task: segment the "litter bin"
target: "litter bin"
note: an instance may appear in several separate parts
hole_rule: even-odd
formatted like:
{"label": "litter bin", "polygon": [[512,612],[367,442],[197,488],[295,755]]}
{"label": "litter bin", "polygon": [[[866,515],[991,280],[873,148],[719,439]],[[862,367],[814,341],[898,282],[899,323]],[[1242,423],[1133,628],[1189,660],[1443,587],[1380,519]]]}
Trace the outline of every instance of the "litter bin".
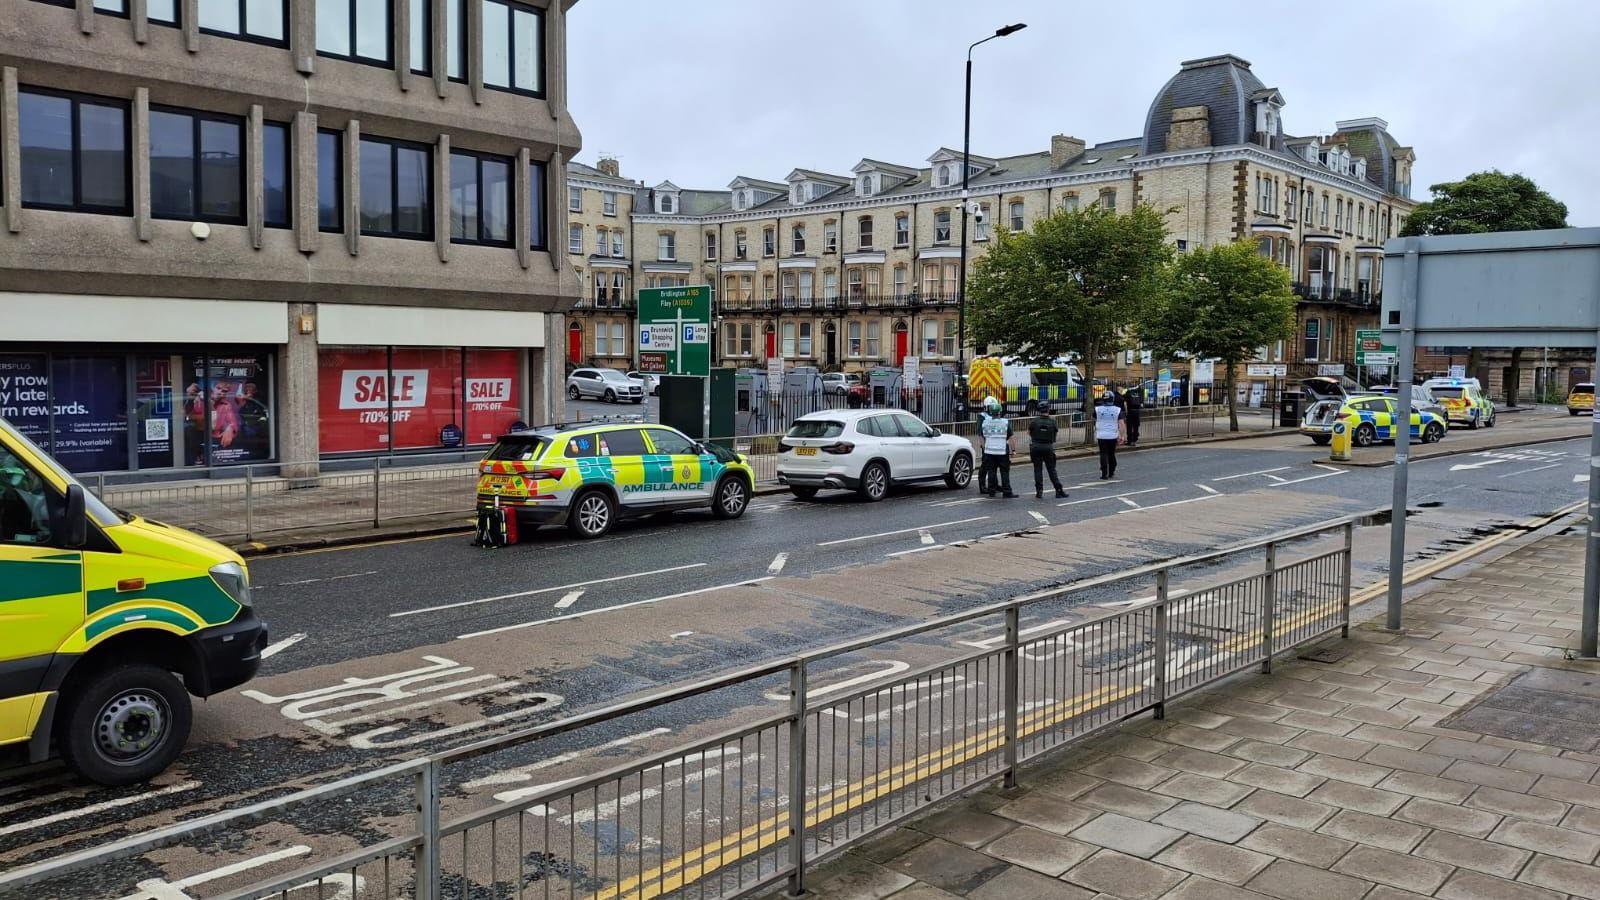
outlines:
{"label": "litter bin", "polygon": [[1284,390],[1281,395],[1279,426],[1294,428],[1300,425],[1303,404],[1305,396],[1303,392]]}

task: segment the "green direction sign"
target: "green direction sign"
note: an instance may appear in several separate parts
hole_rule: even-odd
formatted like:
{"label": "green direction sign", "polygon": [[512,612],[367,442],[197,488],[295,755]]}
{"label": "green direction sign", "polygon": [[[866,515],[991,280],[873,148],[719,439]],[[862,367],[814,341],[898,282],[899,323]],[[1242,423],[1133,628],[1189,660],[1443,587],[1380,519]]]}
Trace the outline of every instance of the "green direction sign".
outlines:
{"label": "green direction sign", "polygon": [[1359,366],[1384,366],[1396,364],[1396,346],[1382,344],[1382,330],[1357,330],[1356,335],[1356,354],[1355,363]]}
{"label": "green direction sign", "polygon": [[710,337],[712,290],[709,285],[644,289],[639,290],[638,349],[642,359],[648,354],[665,360],[664,371],[669,374],[709,376],[711,360]]}

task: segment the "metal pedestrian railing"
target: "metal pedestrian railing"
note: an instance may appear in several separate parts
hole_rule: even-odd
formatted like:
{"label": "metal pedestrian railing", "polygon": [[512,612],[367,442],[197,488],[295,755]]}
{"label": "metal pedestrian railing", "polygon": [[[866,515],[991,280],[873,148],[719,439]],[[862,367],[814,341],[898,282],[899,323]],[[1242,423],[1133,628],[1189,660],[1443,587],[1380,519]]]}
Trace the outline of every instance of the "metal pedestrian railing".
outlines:
{"label": "metal pedestrian railing", "polygon": [[[225,889],[213,896],[291,900],[329,896],[462,900],[493,897],[628,898],[738,898],[786,881],[791,893],[803,890],[808,867],[933,804],[996,779],[1015,784],[1021,764],[1148,711],[1161,718],[1173,699],[1253,666],[1268,671],[1275,656],[1337,631],[1349,636],[1354,519],[1341,519],[1218,550],[1142,566],[667,688],[624,702],[0,874],[0,896],[74,896],[72,879],[92,870],[101,879],[126,865],[129,880],[149,876],[151,851],[176,845],[241,848],[255,841],[278,841],[295,815],[314,816],[317,835],[338,837],[328,856],[296,870],[252,871],[255,883]],[[496,794],[493,804],[470,803],[474,783],[510,783],[578,755],[543,756],[528,766],[526,751],[556,744],[590,746],[602,769]],[[648,740],[608,740],[619,728],[671,715],[700,716],[705,733],[679,745],[650,750]],[[379,803],[397,833],[373,834],[372,819],[336,827],[328,821],[333,798]],[[869,674],[839,681],[840,665],[873,667]],[[504,756],[520,750],[522,768],[505,769]],[[635,759],[618,754],[624,745],[639,747]]]}

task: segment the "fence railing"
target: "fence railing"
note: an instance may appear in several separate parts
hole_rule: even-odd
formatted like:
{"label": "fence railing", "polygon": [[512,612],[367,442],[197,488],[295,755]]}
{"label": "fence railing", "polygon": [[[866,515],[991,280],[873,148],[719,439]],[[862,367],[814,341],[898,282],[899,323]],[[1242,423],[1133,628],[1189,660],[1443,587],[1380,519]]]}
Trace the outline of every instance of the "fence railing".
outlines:
{"label": "fence railing", "polygon": [[[295,870],[250,871],[257,881],[217,896],[298,900],[343,885],[351,896],[451,900],[504,895],[595,898],[740,897],[785,880],[794,894],[803,889],[808,867],[947,797],[999,778],[1015,784],[1020,764],[1150,710],[1159,718],[1173,698],[1255,665],[1268,672],[1274,656],[1338,630],[1348,637],[1354,519],[1341,519],[1194,556],[1154,563],[660,690],[653,694],[0,874],[0,896],[52,896],[79,873],[94,868],[97,879],[149,877],[148,851],[227,835],[230,850],[282,837],[285,818],[304,813],[331,846],[328,857]],[[490,782],[515,783],[500,769],[483,770],[498,755],[566,734],[564,746],[610,739],[627,721],[680,721],[699,719],[709,732],[685,743],[628,758],[597,771],[557,780],[549,756],[534,764],[545,784],[498,794],[493,805],[456,812],[472,782],[459,780],[463,768]],[[340,831],[330,797],[373,798],[386,790],[398,799],[387,816],[397,834],[373,833],[372,819]],[[567,754],[565,759],[614,760],[625,741],[610,740],[601,753]],[[868,676],[840,680],[840,666],[876,666]],[[713,697],[738,701],[706,721]],[[258,835],[245,827],[263,821],[271,825]],[[889,653],[921,661],[883,660]]]}

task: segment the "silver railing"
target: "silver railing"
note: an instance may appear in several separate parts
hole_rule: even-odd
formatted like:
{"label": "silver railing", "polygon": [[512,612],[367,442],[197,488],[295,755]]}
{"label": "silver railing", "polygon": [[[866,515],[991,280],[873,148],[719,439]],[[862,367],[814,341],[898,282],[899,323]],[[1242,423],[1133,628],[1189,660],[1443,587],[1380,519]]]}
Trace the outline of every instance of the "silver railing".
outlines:
{"label": "silver railing", "polygon": [[[309,830],[330,843],[324,857],[297,869],[250,870],[255,881],[212,896],[290,900],[329,896],[458,900],[499,896],[577,898],[740,897],[785,881],[792,892],[803,890],[808,867],[939,801],[999,778],[1014,785],[1021,764],[1151,710],[1160,719],[1171,700],[1250,667],[1269,671],[1274,656],[1336,631],[1349,636],[1354,518],[1336,520],[1197,555],[1157,562],[668,688],[620,703],[0,874],[0,896],[75,896],[72,878],[112,878],[117,861],[139,857],[127,881],[148,877],[153,849],[202,843],[215,854],[215,834],[226,831],[230,849],[261,841],[278,846],[296,816],[315,817]],[[688,742],[651,751],[645,736],[614,739],[618,729],[689,718],[704,730]],[[494,803],[458,811],[474,783],[518,784],[536,770],[543,784],[495,794]],[[374,835],[371,823],[337,827],[328,820],[365,802],[399,833]],[[553,757],[545,742],[562,735],[590,751]],[[581,755],[578,767],[610,766],[548,782]]]}
{"label": "silver railing", "polygon": [[[354,459],[259,463],[218,467],[93,473],[81,477],[95,494],[111,505],[214,538],[240,538],[247,541],[272,533],[367,525],[373,528],[408,520],[459,515],[464,523],[475,506],[478,452],[453,453],[443,460],[425,456],[382,456]],[[1150,408],[1143,415],[1141,441],[1212,437],[1218,433],[1219,416],[1226,422],[1223,406]],[[713,439],[748,456],[759,486],[776,484],[777,446],[781,433]],[[1055,417],[1061,426],[1058,449],[1070,449],[1094,445],[1080,412]],[[940,430],[977,440],[976,422],[937,423]],[[1019,418],[1019,446],[1025,447],[1025,418]]]}

